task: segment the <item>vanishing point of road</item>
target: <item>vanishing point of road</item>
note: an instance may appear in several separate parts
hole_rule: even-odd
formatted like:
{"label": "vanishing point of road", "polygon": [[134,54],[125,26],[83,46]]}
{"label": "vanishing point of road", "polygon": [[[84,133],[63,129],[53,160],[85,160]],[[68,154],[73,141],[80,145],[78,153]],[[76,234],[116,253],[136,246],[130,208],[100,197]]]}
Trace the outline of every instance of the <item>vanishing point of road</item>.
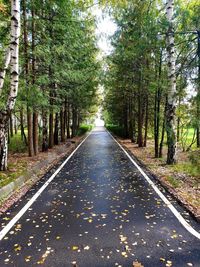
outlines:
{"label": "vanishing point of road", "polygon": [[61,162],[50,171],[23,197],[13,207],[0,217],[1,234],[0,249],[0,267],[8,266],[19,267],[30,266],[69,267],[75,266],[84,267],[110,267],[115,266],[132,267],[135,261],[146,267],[160,267],[164,266],[183,267],[191,266],[200,267],[200,240],[198,236],[200,226],[157,182],[154,178],[147,174],[159,190],[170,202],[175,210],[197,235],[191,233],[165,202],[121,148],[102,127],[93,131],[74,153],[67,162]]}

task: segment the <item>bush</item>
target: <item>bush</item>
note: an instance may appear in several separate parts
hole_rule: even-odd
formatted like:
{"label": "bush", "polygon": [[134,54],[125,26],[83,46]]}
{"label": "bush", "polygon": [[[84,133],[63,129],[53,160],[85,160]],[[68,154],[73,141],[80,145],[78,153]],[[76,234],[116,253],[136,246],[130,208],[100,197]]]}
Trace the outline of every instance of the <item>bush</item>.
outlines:
{"label": "bush", "polygon": [[123,127],[117,125],[107,124],[106,126],[107,130],[120,137],[124,137],[123,138],[125,137],[125,132],[123,128]]}
{"label": "bush", "polygon": [[77,134],[79,136],[83,135],[87,132],[91,130],[92,130],[93,126],[93,125],[82,124],[79,128]]}

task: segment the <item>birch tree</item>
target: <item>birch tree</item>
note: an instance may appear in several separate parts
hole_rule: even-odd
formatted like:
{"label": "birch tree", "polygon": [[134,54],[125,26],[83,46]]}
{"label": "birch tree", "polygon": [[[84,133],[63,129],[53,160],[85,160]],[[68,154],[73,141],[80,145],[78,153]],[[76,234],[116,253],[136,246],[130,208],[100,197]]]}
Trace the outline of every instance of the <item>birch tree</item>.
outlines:
{"label": "birch tree", "polygon": [[166,113],[166,121],[167,141],[168,145],[167,164],[172,164],[176,163],[176,152],[177,148],[176,131],[176,114],[175,116],[176,108],[176,71],[175,62],[176,60],[175,55],[174,34],[173,15],[174,17],[174,0],[168,0],[166,6],[166,16],[168,23],[168,28],[166,42],[167,49],[168,65],[168,74],[169,82],[168,93]]}
{"label": "birch tree", "polygon": [[[19,74],[19,49],[20,27],[20,0],[11,0],[11,29],[10,46],[8,51],[10,51],[10,55],[6,56],[5,65],[0,79],[4,80],[6,70],[8,67],[8,62],[10,62],[10,88],[5,106],[1,109],[0,114],[0,170],[7,170],[7,161],[8,147],[7,143],[8,127],[9,120],[11,112],[14,108],[16,100],[18,90]],[[3,88],[3,81],[1,84]]]}

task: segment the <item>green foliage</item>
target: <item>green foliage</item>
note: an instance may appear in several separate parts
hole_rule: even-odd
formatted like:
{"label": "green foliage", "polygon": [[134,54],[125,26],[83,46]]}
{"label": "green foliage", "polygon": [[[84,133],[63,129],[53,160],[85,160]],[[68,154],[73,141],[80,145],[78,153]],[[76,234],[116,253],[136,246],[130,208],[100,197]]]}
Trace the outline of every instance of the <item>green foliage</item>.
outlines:
{"label": "green foliage", "polygon": [[93,126],[93,125],[82,124],[79,128],[77,134],[79,136],[83,135],[87,132],[92,130]]}
{"label": "green foliage", "polygon": [[120,137],[125,137],[125,135],[124,128],[120,126],[117,125],[107,124],[106,125],[107,130]]}

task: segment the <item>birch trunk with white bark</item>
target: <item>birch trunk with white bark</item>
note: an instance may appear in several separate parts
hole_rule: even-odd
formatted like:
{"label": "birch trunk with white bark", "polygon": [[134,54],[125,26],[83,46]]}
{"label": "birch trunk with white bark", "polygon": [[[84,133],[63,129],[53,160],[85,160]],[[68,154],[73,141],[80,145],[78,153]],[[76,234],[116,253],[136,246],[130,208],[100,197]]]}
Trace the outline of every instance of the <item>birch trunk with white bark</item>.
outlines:
{"label": "birch trunk with white bark", "polygon": [[11,39],[10,48],[11,56],[10,60],[11,74],[11,85],[10,92],[8,97],[7,106],[7,110],[10,112],[14,107],[17,95],[18,90],[19,72],[19,48],[20,28],[20,0],[12,0],[11,3]]}
{"label": "birch trunk with white bark", "polygon": [[167,47],[168,67],[169,88],[168,89],[168,97],[166,113],[166,121],[167,141],[168,145],[167,164],[175,164],[176,162],[177,141],[176,138],[176,107],[177,103],[176,98],[176,63],[174,39],[174,27],[173,23],[174,7],[174,0],[168,0],[166,6],[166,17],[169,25],[167,35],[166,43]]}
{"label": "birch trunk with white bark", "polygon": [[3,85],[4,85],[5,75],[6,77],[6,72],[9,66],[10,62],[11,55],[10,51],[10,47],[9,47],[6,52],[5,59],[5,63],[3,68],[0,72],[0,94],[1,96]]}
{"label": "birch trunk with white bark", "polygon": [[8,51],[8,54],[6,58],[6,63],[0,79],[1,79],[1,84],[3,88],[3,81],[5,77],[5,73],[10,61],[11,81],[10,90],[7,101],[6,109],[0,112],[0,170],[7,170],[7,160],[8,146],[7,144],[8,126],[10,114],[14,107],[17,95],[18,90],[19,70],[19,49],[20,27],[20,0],[11,0],[11,40],[9,49],[10,51],[10,56]]}

